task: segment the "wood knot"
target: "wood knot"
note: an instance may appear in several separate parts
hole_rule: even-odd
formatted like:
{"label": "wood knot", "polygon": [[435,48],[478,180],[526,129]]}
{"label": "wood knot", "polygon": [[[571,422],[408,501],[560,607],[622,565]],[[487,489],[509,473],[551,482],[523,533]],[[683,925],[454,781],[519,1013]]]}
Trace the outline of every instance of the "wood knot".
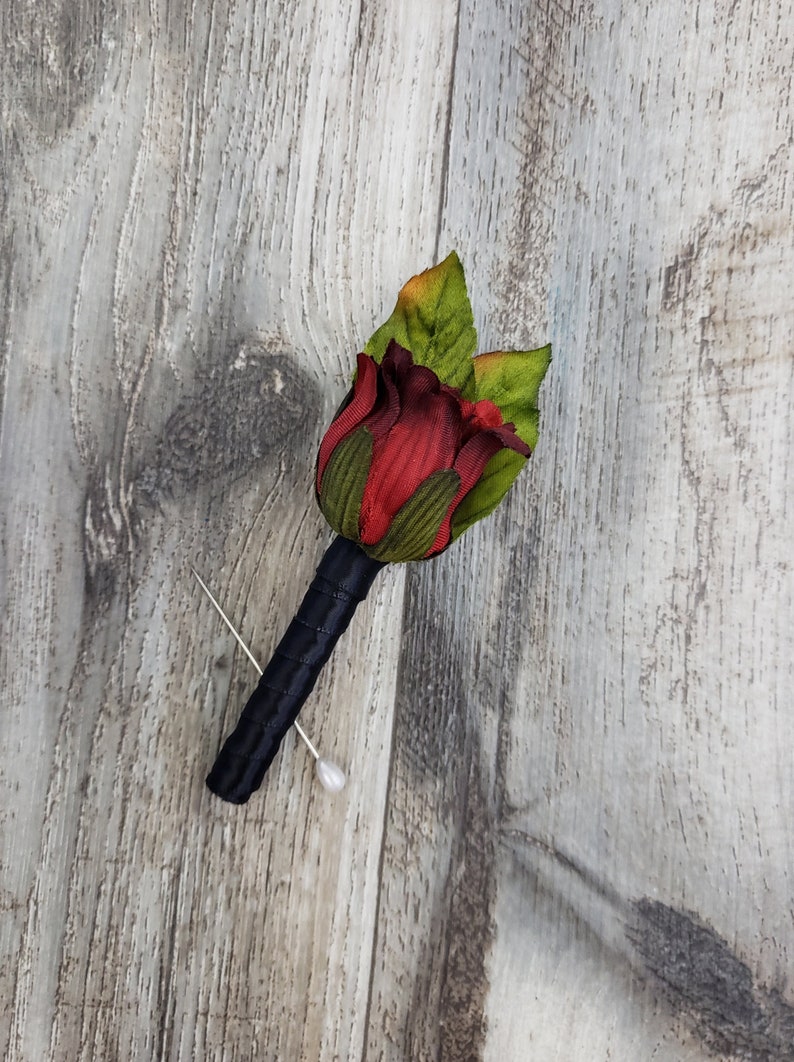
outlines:
{"label": "wood knot", "polygon": [[120,562],[128,556],[131,533],[125,514],[125,508],[109,467],[106,465],[103,475],[94,477],[89,483],[85,499],[84,516],[84,554],[88,587],[91,596],[100,599],[108,599],[116,586]]}
{"label": "wood knot", "polygon": [[259,341],[247,341],[234,349],[225,364],[212,370],[197,394],[180,401],[166,423],[155,453],[141,468],[135,479],[136,489],[156,502],[181,496],[201,484],[222,477],[232,482],[274,456],[289,469],[310,468],[319,424],[320,390],[288,353],[270,351]]}

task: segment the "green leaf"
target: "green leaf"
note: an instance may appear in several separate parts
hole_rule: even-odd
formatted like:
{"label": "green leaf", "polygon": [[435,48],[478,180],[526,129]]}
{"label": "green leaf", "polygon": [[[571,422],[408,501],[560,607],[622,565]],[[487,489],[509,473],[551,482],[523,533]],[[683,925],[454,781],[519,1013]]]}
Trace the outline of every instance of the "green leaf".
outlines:
{"label": "green leaf", "polygon": [[431,474],[397,512],[384,536],[376,545],[364,547],[368,555],[377,561],[400,562],[421,559],[433,545],[439,529],[460,486],[460,477],[453,469],[443,469]]}
{"label": "green leaf", "polygon": [[344,537],[358,542],[359,536],[359,517],[362,499],[372,459],[373,438],[367,427],[361,427],[341,441],[334,449],[323,474],[319,498],[320,508],[332,529]]}
{"label": "green leaf", "polygon": [[451,539],[454,541],[474,523],[487,516],[498,506],[528,459],[510,449],[503,449],[493,456],[486,465],[481,477],[475,485],[464,497],[453,514],[451,524]]}
{"label": "green leaf", "polygon": [[[536,350],[519,352],[497,352],[481,355],[474,360],[478,400],[489,399],[499,407],[505,422],[512,422],[519,437],[532,449],[536,447],[539,431],[538,393],[551,360],[551,349],[548,345]],[[504,449],[491,458],[479,480],[463,499],[453,515],[451,526],[452,540],[456,539],[474,523],[490,514],[503,499],[527,459],[509,449]]]}
{"label": "green leaf", "polygon": [[532,351],[494,352],[478,356],[473,361],[478,399],[489,399],[500,408],[504,421],[514,423],[517,435],[533,449],[537,444],[539,426],[538,393],[551,360],[551,346],[547,345]]}
{"label": "green leaf", "polygon": [[395,308],[390,318],[373,334],[363,351],[381,362],[389,342],[393,339],[412,353],[415,363],[430,367],[442,382],[459,389],[467,399],[473,400],[475,393],[474,372],[472,358],[478,344],[462,264],[454,251],[441,263],[411,278],[400,291]]}

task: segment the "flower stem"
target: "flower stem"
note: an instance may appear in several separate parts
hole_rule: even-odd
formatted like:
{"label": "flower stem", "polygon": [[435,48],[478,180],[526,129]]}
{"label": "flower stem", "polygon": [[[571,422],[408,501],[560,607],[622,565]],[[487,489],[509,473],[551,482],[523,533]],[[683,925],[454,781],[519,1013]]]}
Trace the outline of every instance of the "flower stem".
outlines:
{"label": "flower stem", "polygon": [[336,643],[349,624],[357,606],[366,596],[377,574],[386,565],[370,558],[352,541],[338,536],[323,556],[313,580],[296,614],[263,672],[258,685],[245,706],[235,729],[226,740],[206,780],[210,791],[228,802],[242,805],[258,789],[284,738],[295,721]]}

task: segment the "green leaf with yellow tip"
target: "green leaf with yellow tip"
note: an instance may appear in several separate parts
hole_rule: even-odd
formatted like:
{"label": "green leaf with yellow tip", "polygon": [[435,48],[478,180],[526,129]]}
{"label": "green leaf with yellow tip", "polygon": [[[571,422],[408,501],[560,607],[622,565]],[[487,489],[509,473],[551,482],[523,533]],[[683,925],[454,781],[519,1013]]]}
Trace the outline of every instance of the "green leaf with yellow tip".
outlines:
{"label": "green leaf with yellow tip", "polygon": [[473,360],[477,399],[489,399],[500,408],[504,423],[513,422],[517,434],[533,450],[537,443],[539,428],[538,394],[551,360],[551,345],[546,346],[530,351],[494,352],[480,355]]}
{"label": "green leaf with yellow tip", "polygon": [[475,383],[472,356],[476,350],[477,338],[462,265],[455,251],[441,263],[411,278],[400,291],[392,316],[373,334],[363,350],[380,363],[392,338],[412,353],[415,363],[431,368],[443,383],[456,388],[469,400],[475,400]]}
{"label": "green leaf with yellow tip", "polygon": [[[517,435],[532,449],[536,447],[539,431],[538,393],[551,360],[551,347],[547,345],[534,351],[516,352],[494,352],[474,358],[474,365],[478,399],[490,399],[500,408],[504,422],[514,424]],[[474,523],[488,515],[498,506],[526,462],[526,458],[506,448],[493,456],[486,466],[481,477],[455,510],[451,523],[452,541],[458,537]]]}
{"label": "green leaf with yellow tip", "polygon": [[402,562],[422,559],[434,543],[440,527],[460,487],[460,477],[453,469],[444,469],[432,473],[400,508],[392,520],[388,530],[381,540],[373,546],[364,546],[365,552],[373,559],[386,562]]}
{"label": "green leaf with yellow tip", "polygon": [[363,495],[372,459],[373,441],[371,432],[365,427],[361,427],[339,443],[334,449],[323,474],[319,495],[320,508],[332,529],[343,537],[356,541],[359,537],[359,517]]}

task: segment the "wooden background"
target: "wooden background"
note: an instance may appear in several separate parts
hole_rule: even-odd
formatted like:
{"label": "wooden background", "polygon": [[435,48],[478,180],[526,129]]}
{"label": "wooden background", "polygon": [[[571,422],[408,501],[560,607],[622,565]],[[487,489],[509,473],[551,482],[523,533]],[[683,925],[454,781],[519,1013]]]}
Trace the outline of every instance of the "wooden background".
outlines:
{"label": "wooden background", "polygon": [[[449,1062],[794,1060],[794,722],[792,656],[793,121],[794,11],[791,0],[403,1],[398,4],[244,0],[7,0],[0,8],[2,139],[0,186],[0,537],[3,604],[0,940],[0,1055],[10,1060],[445,1060]],[[390,311],[401,282],[456,248],[466,267],[483,349],[554,344],[554,363],[542,394],[543,440],[506,506],[435,563],[386,571],[303,712],[305,728],[349,774],[348,789],[331,799],[314,782],[311,759],[289,739],[263,790],[243,808],[224,805],[204,790],[203,777],[255,678],[188,573],[195,562],[263,659],[275,644],[330,536],[312,500],[312,463],[322,429],[345,391],[355,352]]]}

